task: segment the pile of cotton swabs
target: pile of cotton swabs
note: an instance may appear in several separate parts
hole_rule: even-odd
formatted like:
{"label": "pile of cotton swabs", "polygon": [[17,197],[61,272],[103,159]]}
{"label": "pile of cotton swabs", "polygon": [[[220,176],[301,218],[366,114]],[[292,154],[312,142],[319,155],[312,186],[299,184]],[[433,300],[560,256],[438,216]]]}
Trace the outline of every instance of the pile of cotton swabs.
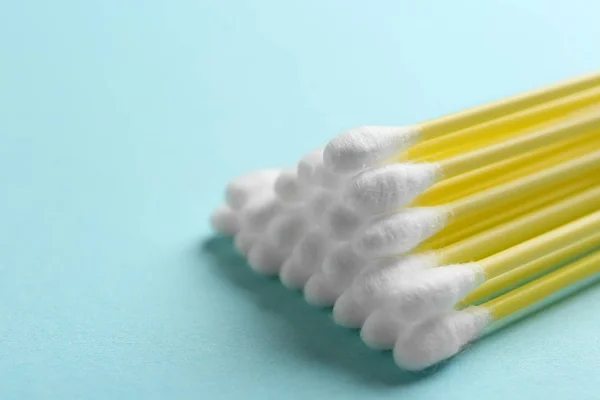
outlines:
{"label": "pile of cotton swabs", "polygon": [[517,312],[526,312],[531,305],[600,271],[600,252],[594,252],[600,245],[600,72],[528,92],[411,126],[364,126],[341,133],[326,145],[302,157],[292,169],[258,171],[236,178],[226,186],[226,204],[214,211],[211,222],[218,232],[234,235],[236,248],[248,257],[250,266],[260,274],[278,274],[283,284],[290,289],[302,289],[307,302],[324,307],[333,305],[333,318],[339,325],[361,329],[362,340],[373,348],[393,348],[397,365],[410,370],[424,369],[459,352],[466,344],[478,338],[489,325]]}

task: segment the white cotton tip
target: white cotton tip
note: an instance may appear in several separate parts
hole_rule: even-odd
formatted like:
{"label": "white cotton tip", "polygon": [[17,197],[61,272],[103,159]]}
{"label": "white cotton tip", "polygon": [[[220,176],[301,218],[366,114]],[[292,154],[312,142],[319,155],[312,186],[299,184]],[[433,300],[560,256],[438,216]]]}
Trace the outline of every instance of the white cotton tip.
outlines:
{"label": "white cotton tip", "polygon": [[351,290],[346,289],[340,296],[335,303],[332,314],[334,320],[336,324],[349,328],[357,328],[361,327],[371,312],[370,308],[366,307],[361,303],[355,300]]}
{"label": "white cotton tip", "polygon": [[304,295],[305,299],[309,304],[322,307],[332,306],[343,292],[343,289],[339,288],[336,284],[327,279],[327,277],[322,273],[316,273],[308,280],[304,288]]}
{"label": "white cotton tip", "polygon": [[320,174],[320,186],[325,189],[331,191],[339,191],[346,183],[349,177],[346,175],[337,174],[327,169],[325,166],[321,165]]}
{"label": "white cotton tip", "polygon": [[316,271],[320,270],[324,259],[332,245],[333,245],[326,234],[321,230],[317,228],[310,231],[302,238],[294,250],[294,254],[297,258],[302,268],[311,271]]}
{"label": "white cotton tip", "polygon": [[451,309],[459,300],[484,281],[484,275],[482,267],[476,263],[466,263],[439,267],[423,271],[412,279],[401,282],[396,288],[397,292],[394,298],[394,308],[403,319],[414,320],[427,318]]}
{"label": "white cotton tip", "polygon": [[308,217],[302,208],[291,209],[285,210],[276,217],[267,228],[266,238],[274,247],[291,251],[309,228],[310,222]]}
{"label": "white cotton tip", "polygon": [[286,254],[264,242],[261,241],[254,244],[248,255],[248,262],[253,270],[261,274],[270,275],[274,275],[278,273],[286,258]]}
{"label": "white cotton tip", "polygon": [[323,226],[331,236],[333,238],[337,240],[350,240],[363,224],[364,220],[357,212],[347,207],[340,203],[334,203],[324,212],[323,219]]}
{"label": "white cotton tip", "polygon": [[390,311],[383,309],[379,309],[370,314],[363,324],[360,335],[365,344],[372,348],[385,350],[393,348],[397,340],[404,341],[409,335],[413,327],[412,323],[404,321],[396,316]]}
{"label": "white cotton tip", "polygon": [[283,202],[292,203],[304,202],[311,196],[311,189],[299,181],[295,169],[286,169],[281,172],[274,184],[274,190],[276,194]]}
{"label": "white cotton tip", "polygon": [[256,234],[240,231],[235,235],[234,242],[235,247],[240,253],[244,255],[248,255],[252,247],[256,242],[258,238]]}
{"label": "white cotton tip", "polygon": [[351,208],[355,209],[363,215],[377,215],[393,211],[404,206],[425,190],[430,187],[437,181],[440,174],[438,165],[434,163],[395,163],[386,166],[365,171],[347,182],[344,188],[344,196]]}
{"label": "white cotton tip", "polygon": [[323,158],[325,166],[333,172],[343,174],[355,173],[367,168],[377,165],[394,155],[408,148],[419,139],[420,131],[417,126],[361,126],[343,132],[329,142],[325,148]]}
{"label": "white cotton tip", "polygon": [[278,200],[272,192],[249,201],[242,211],[241,216],[241,227],[244,231],[256,233],[264,232],[269,224],[284,208],[283,204]]}
{"label": "white cotton tip", "polygon": [[236,234],[239,230],[240,226],[238,216],[236,212],[226,205],[220,205],[211,213],[210,220],[212,226],[215,231],[221,234],[228,235],[230,236]]}
{"label": "white cotton tip", "polygon": [[351,284],[355,277],[367,264],[368,261],[356,254],[352,248],[351,244],[346,242],[340,245],[332,251],[325,257],[322,268],[324,272],[330,280],[344,284]]}
{"label": "white cotton tip", "polygon": [[356,252],[368,258],[389,256],[408,252],[416,247],[423,241],[439,231],[446,225],[449,215],[448,211],[442,207],[417,207],[406,209],[394,215],[384,216],[370,222],[359,231],[353,241],[353,245]]}
{"label": "white cotton tip", "polygon": [[318,148],[303,156],[297,165],[297,176],[299,181],[303,184],[309,186],[319,186],[321,183],[321,175],[323,167],[323,148]]}
{"label": "white cotton tip", "polygon": [[282,266],[279,275],[281,281],[283,285],[289,289],[303,289],[309,279],[312,275],[313,271],[304,269],[299,263],[296,258],[292,256],[287,259]]}
{"label": "white cotton tip", "polygon": [[413,279],[424,271],[437,266],[437,260],[433,255],[426,253],[407,256],[401,259],[395,260],[383,260],[357,276],[352,285],[353,294],[357,300],[366,304],[375,302],[378,303],[385,302],[395,298],[399,290],[401,290],[405,282]]}
{"label": "white cotton tip", "polygon": [[325,212],[331,205],[336,200],[337,196],[334,192],[327,191],[325,190],[321,190],[313,197],[308,205],[308,213],[313,222],[318,223],[322,219]]}
{"label": "white cotton tip", "polygon": [[280,172],[280,169],[264,169],[245,174],[235,178],[229,182],[226,188],[226,199],[229,206],[235,210],[239,210],[249,201],[254,197],[258,196],[265,191],[271,191],[274,183]]}
{"label": "white cotton tip", "polygon": [[486,308],[472,307],[461,311],[452,311],[448,313],[425,321],[414,327],[412,332],[406,340],[397,342],[394,348],[394,360],[399,367],[408,370],[421,370],[440,362],[455,355],[467,344],[479,336],[492,319]]}

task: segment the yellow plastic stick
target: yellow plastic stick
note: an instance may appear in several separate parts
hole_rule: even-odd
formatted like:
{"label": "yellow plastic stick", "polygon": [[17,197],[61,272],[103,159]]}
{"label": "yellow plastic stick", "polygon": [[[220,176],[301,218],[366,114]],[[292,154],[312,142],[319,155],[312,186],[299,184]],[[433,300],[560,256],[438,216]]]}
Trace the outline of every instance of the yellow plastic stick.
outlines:
{"label": "yellow plastic stick", "polygon": [[561,97],[592,87],[600,83],[600,73],[596,72],[588,75],[564,81],[556,84],[533,90],[477,106],[458,112],[436,118],[419,124],[421,131],[422,139],[427,140],[451,132],[466,128],[493,119]]}
{"label": "yellow plastic stick", "polygon": [[600,233],[596,233],[591,236],[573,243],[572,245],[561,248],[506,273],[500,275],[483,283],[472,291],[457,304],[456,308],[463,308],[469,305],[475,305],[494,295],[534,278],[560,264],[582,255],[600,246]]}
{"label": "yellow plastic stick", "polygon": [[600,148],[600,130],[581,137],[577,137],[532,151],[526,154],[514,157],[479,168],[464,174],[440,181],[417,197],[412,203],[416,205],[425,206],[434,205],[454,200],[544,169],[564,161],[572,159]]}
{"label": "yellow plastic stick", "polygon": [[482,209],[491,207],[524,197],[537,190],[546,187],[554,187],[574,179],[578,179],[592,171],[596,171],[600,169],[600,151],[597,150],[573,160],[570,160],[530,175],[502,184],[446,204],[443,206],[439,206],[455,218],[463,217],[476,212]]}
{"label": "yellow plastic stick", "polygon": [[433,236],[420,244],[413,252],[419,252],[436,249],[447,246],[514,219],[572,195],[590,187],[596,184],[600,183],[600,175],[593,174],[589,176],[561,186],[555,190],[550,191],[543,189],[533,193],[526,199],[513,201],[490,209],[486,209],[469,217],[455,221]]}
{"label": "yellow plastic stick", "polygon": [[[430,227],[423,227],[418,242],[414,242],[414,247],[409,247],[412,243],[408,241],[409,246],[404,248],[402,252],[408,252],[413,250],[422,242],[452,223],[461,223],[464,219],[497,207],[501,207],[511,202],[525,199],[538,191],[545,189],[551,190],[567,183],[592,175],[600,170],[600,149],[575,159],[567,161],[541,171],[526,176],[442,205],[430,207],[422,207],[420,212],[426,212],[432,224]],[[416,229],[418,221],[410,222]]]}
{"label": "yellow plastic stick", "polygon": [[477,263],[482,266],[486,279],[491,279],[515,268],[555,250],[569,245],[596,233],[600,232],[600,211],[597,211],[584,217],[526,241],[501,252],[492,255],[481,260]]}
{"label": "yellow plastic stick", "polygon": [[[536,235],[549,235],[548,231],[597,210],[599,206],[598,201],[600,197],[600,184],[587,190],[537,210],[478,234],[435,251],[436,256],[440,265],[451,264],[481,259],[487,257],[480,262],[486,271],[486,277],[490,278],[498,275],[498,271],[505,266],[506,259],[501,255],[512,254],[508,251],[515,248],[524,249],[515,245],[525,240],[535,240]],[[562,229],[569,233],[568,228],[561,227],[556,229]],[[528,242],[523,242],[523,246]]]}
{"label": "yellow plastic stick", "polygon": [[505,138],[521,134],[526,129],[539,124],[545,123],[553,119],[565,116],[569,113],[591,105],[596,104],[600,101],[600,88],[592,86],[592,88],[528,108],[522,109],[508,115],[488,121],[417,144],[404,152],[395,161],[407,160],[428,161],[436,160],[475,149]]}
{"label": "yellow plastic stick", "polygon": [[499,320],[544,299],[548,296],[584,279],[591,277],[600,272],[600,251],[596,252],[533,281],[514,290],[485,303],[481,307],[487,308],[495,321]]}
{"label": "yellow plastic stick", "polygon": [[600,110],[598,106],[564,119],[543,128],[534,130],[527,134],[479,149],[437,161],[442,174],[446,178],[452,177],[498,161],[534,150],[540,147],[552,144],[558,141],[596,131],[600,128]]}

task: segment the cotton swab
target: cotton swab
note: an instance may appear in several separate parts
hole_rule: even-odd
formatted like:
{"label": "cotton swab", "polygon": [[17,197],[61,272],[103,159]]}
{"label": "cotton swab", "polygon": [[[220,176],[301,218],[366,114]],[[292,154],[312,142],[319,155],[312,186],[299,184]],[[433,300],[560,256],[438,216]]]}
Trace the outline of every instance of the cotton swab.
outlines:
{"label": "cotton swab", "polygon": [[[310,293],[306,295],[308,300],[313,304],[324,305],[329,305],[330,299],[335,299],[336,295],[342,292],[350,285],[353,278],[368,262],[370,255],[361,253],[355,248],[355,244],[345,243],[330,251],[328,251],[328,255],[323,259],[322,273],[310,279],[313,281],[307,289]],[[547,225],[562,220],[558,219],[548,219],[547,215],[559,209],[560,205],[543,214],[536,214],[541,221],[536,223],[536,227],[540,229],[545,226],[552,227],[556,225]],[[389,228],[385,233],[392,236],[395,239],[399,236]],[[536,222],[532,219],[524,219],[526,224]],[[319,300],[320,295],[327,294],[326,298]],[[404,227],[395,225],[393,229],[401,229]],[[573,210],[582,212],[585,208]],[[527,232],[527,229],[521,228],[521,232]],[[382,256],[394,255],[392,253],[387,253]],[[573,214],[563,213],[566,216]],[[312,291],[318,287],[318,291]],[[369,245],[373,246],[372,241]],[[587,198],[589,204],[589,195]],[[330,247],[325,247],[325,250]],[[568,205],[572,203],[565,203]]]}
{"label": "cotton swab", "polygon": [[314,193],[310,200],[300,204],[294,204],[290,206],[275,219],[271,223],[266,232],[265,237],[273,246],[291,249],[300,241],[306,232],[320,220],[324,212],[337,197],[334,192],[326,190],[319,190]]}
{"label": "cotton swab", "polygon": [[277,195],[283,202],[292,203],[301,203],[306,201],[312,195],[312,188],[299,180],[295,168],[288,168],[290,169],[283,170],[275,182],[274,190]]}
{"label": "cotton swab", "polygon": [[285,202],[293,203],[307,201],[317,188],[333,191],[337,190],[345,180],[345,178],[332,173],[326,169],[323,164],[323,148],[319,148],[303,156],[295,167],[283,171],[275,182],[275,191],[281,199]]}
{"label": "cotton swab", "polygon": [[464,264],[449,265],[425,271],[394,287],[392,296],[394,305],[394,311],[405,319],[414,320],[426,318],[450,309],[462,298],[483,282],[519,267],[537,258],[545,256],[555,250],[571,245],[600,231],[600,210],[587,216],[478,261]]}
{"label": "cotton swab", "polygon": [[301,159],[297,166],[298,179],[302,182],[314,186],[319,186],[324,189],[331,191],[335,191],[342,185],[346,178],[342,175],[336,174],[324,167],[323,156],[323,148],[319,148]]}
{"label": "cotton swab", "polygon": [[596,186],[582,192],[532,212],[483,232],[442,248],[417,255],[412,255],[400,260],[396,268],[388,268],[380,270],[375,270],[373,274],[364,274],[360,280],[354,282],[356,294],[370,296],[370,293],[387,293],[396,291],[395,284],[402,284],[396,277],[397,272],[403,273],[408,267],[404,265],[409,265],[411,270],[422,270],[437,266],[453,264],[487,257],[511,247],[522,241],[527,240],[572,221],[596,210],[598,206],[597,200],[600,195],[600,186]]}
{"label": "cotton swab", "polygon": [[274,275],[278,274],[281,266],[285,261],[288,255],[286,252],[273,246],[268,243],[261,240],[254,244],[248,253],[248,263],[253,270],[261,274],[268,275]]}
{"label": "cotton swab", "polygon": [[579,260],[477,307],[472,307],[459,311],[455,311],[424,321],[413,328],[411,334],[405,340],[398,340],[394,348],[394,358],[397,364],[402,368],[410,370],[421,370],[455,355],[467,344],[483,334],[485,329],[491,324],[516,313],[574,284],[593,277],[600,272],[600,252],[596,252]]}
{"label": "cotton swab", "polygon": [[[298,202],[289,202],[288,209],[280,214],[270,225],[265,235],[265,240],[273,247],[282,248],[291,253],[285,260],[279,272],[281,282],[287,287],[291,289],[303,288],[314,271],[310,266],[318,264],[310,264],[307,268],[298,255],[296,248],[303,249],[307,246],[314,246],[313,237],[320,241],[321,237],[313,235],[319,230],[313,230],[312,234],[308,232],[309,228],[320,225],[319,222],[323,213],[336,198],[338,194],[332,190],[340,180],[336,178],[331,178],[332,174],[324,170],[322,162],[322,147],[302,157],[297,166],[297,170],[295,174],[288,172],[289,177],[279,176],[283,180],[295,178],[298,186],[303,188],[304,192],[310,193]],[[287,195],[282,194],[280,189],[279,197],[285,204]],[[319,256],[313,252],[309,252],[312,257]],[[332,182],[337,179],[338,182]]]}
{"label": "cotton swab", "polygon": [[[385,197],[385,206],[381,208],[391,211],[410,201],[412,205],[435,205],[457,199],[524,176],[577,157],[590,152],[591,149],[600,148],[600,136],[596,131],[591,134],[585,135],[540,148],[540,149],[479,168],[452,178],[444,179],[413,199],[422,189],[423,185],[407,185],[404,190],[398,190],[402,185],[394,187],[377,196]],[[353,210],[344,205],[335,204],[328,209],[324,216],[325,225],[333,237],[340,240],[348,240],[368,217]],[[374,173],[389,177],[388,187],[398,180],[394,176],[398,170],[403,170],[402,166],[398,169],[398,164],[381,168]],[[370,179],[361,175],[371,175],[370,171],[358,176],[357,180]],[[414,164],[410,167],[418,168],[418,164]]]}
{"label": "cotton swab", "polygon": [[[597,205],[595,201],[599,192],[597,188],[588,190],[557,202],[513,220],[509,220],[494,228],[437,250],[414,254],[398,259],[383,260],[368,268],[369,263],[365,262],[363,269],[354,279],[352,286],[343,294],[347,297],[353,296],[355,303],[359,303],[364,311],[360,315],[367,313],[385,303],[402,291],[404,286],[412,282],[408,279],[415,274],[431,268],[486,257],[496,252],[504,250],[524,240],[529,239],[581,216]],[[336,318],[344,325],[363,324],[361,320],[346,306],[340,305]]]}
{"label": "cotton swab", "polygon": [[327,144],[323,155],[325,166],[335,173],[346,174],[356,173],[363,169],[374,166],[379,163],[418,142],[426,140],[488,121],[497,118],[590,88],[600,83],[600,73],[594,73],[589,75],[573,79],[488,103],[459,112],[414,125],[402,127],[360,127],[344,132]]}
{"label": "cotton swab", "polygon": [[[301,287],[305,280],[309,275],[308,273],[304,274],[298,273],[294,274],[291,270],[297,268],[304,268],[303,263],[298,259],[303,257],[301,256],[299,257],[295,257],[296,259],[285,263],[284,267],[282,270],[286,271],[284,280],[290,281],[286,283],[290,285],[290,286]],[[309,253],[319,254],[328,247],[325,239],[320,245],[321,251],[309,251]],[[351,232],[353,230],[346,227],[345,229],[341,229],[347,232]],[[285,237],[276,233],[272,236],[284,238]],[[294,276],[298,278],[296,283],[291,281],[296,279],[290,277]],[[340,237],[336,237],[336,239],[344,239]]]}
{"label": "cotton swab", "polygon": [[455,308],[464,308],[470,305],[475,305],[486,301],[493,296],[497,296],[508,289],[513,288],[527,280],[531,280],[546,272],[553,267],[577,257],[583,255],[591,250],[596,249],[600,246],[600,233],[596,233],[570,245],[555,250],[543,256],[529,262],[517,268],[490,279],[488,279],[470,292],[455,305]]}
{"label": "cotton swab", "polygon": [[241,175],[235,178],[227,185],[225,195],[226,199],[226,203],[217,207],[211,214],[210,218],[213,229],[218,232],[227,235],[235,235],[241,229],[240,214],[242,208],[252,199],[259,197],[262,193],[270,191],[272,186],[281,170],[278,169],[262,169]]}
{"label": "cotton swab", "polygon": [[323,156],[323,148],[321,147],[310,152],[301,158],[297,165],[297,172],[298,180],[305,185],[319,186],[322,182]]}
{"label": "cotton swab", "polygon": [[329,241],[327,237],[323,235],[319,227],[322,215],[332,202],[336,200],[339,195],[334,189],[342,182],[339,177],[324,169],[322,159],[322,148],[319,148],[301,158],[297,166],[296,178],[299,184],[312,190],[312,195],[301,205],[304,209],[303,215],[295,215],[291,213],[285,213],[276,219],[268,230],[266,239],[274,246],[288,248],[294,246],[292,253],[284,262],[280,270],[280,279],[285,286],[291,289],[303,288],[311,276],[321,264],[321,257]]}
{"label": "cotton swab", "polygon": [[256,234],[249,232],[242,232],[237,233],[234,238],[234,245],[237,251],[242,255],[247,256],[251,249],[258,239]]}
{"label": "cotton swab", "polygon": [[[233,236],[236,248],[248,257],[250,267],[261,274],[277,275],[288,288],[303,288],[305,300],[314,305],[333,305],[333,320],[344,326],[361,327],[361,339],[371,347],[390,348],[394,340],[398,363],[421,364],[459,348],[456,344],[492,320],[487,305],[472,307],[556,268],[554,264],[569,261],[600,244],[600,185],[600,72],[539,89],[409,127],[366,127],[364,132],[345,133],[302,157],[292,168],[236,178],[227,186],[226,205],[218,207],[210,218],[215,229]],[[428,334],[427,326],[455,327],[454,343],[437,346],[439,351],[407,348],[423,344],[416,333]]]}
{"label": "cotton swab", "polygon": [[535,191],[544,188],[552,188],[564,183],[600,169],[600,151],[595,151],[575,159],[565,162],[538,172],[442,205],[430,207],[418,207],[407,209],[392,216],[381,218],[368,225],[359,232],[353,242],[353,247],[358,254],[368,258],[386,256],[405,253],[413,249],[424,240],[430,237],[447,225],[451,219],[456,220],[472,215],[481,210],[525,197]]}
{"label": "cotton swab", "polygon": [[304,207],[300,206],[287,210],[270,224],[265,233],[266,240],[274,246],[291,252],[296,244],[310,227],[311,217],[308,210]]}
{"label": "cotton swab", "polygon": [[[559,249],[485,282],[473,290],[453,307],[459,309],[482,303],[489,299],[505,293],[523,284],[548,272],[555,267],[559,267],[561,263],[573,260],[600,246],[600,233],[578,241],[568,246]],[[371,313],[363,322],[361,332],[361,338],[370,347],[378,349],[390,349],[394,347],[394,343],[399,340],[404,340],[414,326],[416,322],[404,320],[392,309],[378,309]]]}
{"label": "cotton swab", "polygon": [[285,286],[293,289],[304,288],[307,282],[311,276],[319,271],[323,260],[331,243],[326,234],[318,228],[311,230],[304,235],[294,249],[292,254],[282,267],[280,277]]}
{"label": "cotton swab", "polygon": [[286,258],[286,253],[264,241],[263,236],[271,222],[281,214],[285,208],[283,204],[273,191],[275,181],[283,170],[269,170],[267,174],[257,174],[261,179],[251,180],[252,174],[235,180],[228,185],[228,193],[243,193],[244,203],[242,207],[237,211],[240,228],[234,240],[235,245],[240,253],[247,255],[249,264],[254,271],[269,275],[277,273],[280,266]]}
{"label": "cotton swab", "polygon": [[345,290],[334,305],[334,320],[340,325],[353,328],[360,327],[364,324],[366,318],[375,310],[384,306],[388,299],[385,295],[375,291],[370,286],[376,286],[372,283],[379,278],[382,285],[386,285],[393,280],[401,280],[412,274],[423,270],[423,269],[436,267],[435,260],[427,253],[420,253],[398,258],[382,259],[366,264],[362,271],[355,277],[352,285]]}
{"label": "cotton swab", "polygon": [[248,200],[266,188],[271,188],[279,175],[281,170],[277,169],[263,169],[236,177],[226,186],[226,200],[229,206],[234,210],[239,210],[247,204]]}
{"label": "cotton swab", "polygon": [[241,226],[245,231],[250,232],[262,233],[267,227],[270,221],[283,210],[284,206],[282,202],[278,199],[272,191],[271,191],[248,202],[242,210],[240,220],[241,218]]}
{"label": "cotton swab", "polygon": [[419,193],[425,190],[443,178],[450,178],[508,158],[513,157],[562,140],[600,130],[600,113],[598,108],[594,108],[588,112],[581,113],[561,121],[502,142],[469,152],[446,158],[434,163],[400,164],[392,164],[386,167],[365,172],[354,179],[346,186],[345,197],[350,207],[365,215],[374,215],[387,212],[406,204]]}
{"label": "cotton swab", "polygon": [[372,313],[372,308],[364,305],[363,303],[356,300],[351,290],[346,289],[339,297],[334,304],[332,312],[332,316],[335,323],[341,326],[349,328],[357,328],[361,327],[367,318]]}
{"label": "cotton swab", "polygon": [[327,307],[333,305],[345,289],[332,282],[322,272],[318,272],[312,275],[308,280],[304,288],[304,299],[310,304],[316,306]]}
{"label": "cotton swab", "polygon": [[379,350],[388,350],[393,349],[396,342],[400,340],[405,340],[409,335],[416,324],[412,321],[407,321],[395,315],[393,312],[386,309],[377,309],[368,315],[361,327],[360,336],[363,341],[368,347]]}
{"label": "cotton swab", "polygon": [[322,148],[318,148],[302,157],[296,166],[282,171],[275,183],[274,189],[277,196],[285,207],[267,228],[266,239],[272,246],[291,250],[308,228],[312,221],[318,219],[330,202],[337,194],[324,188],[332,185],[330,173],[325,173],[322,161]]}
{"label": "cotton swab", "polygon": [[219,205],[211,214],[210,219],[211,225],[215,231],[221,234],[232,236],[236,234],[239,230],[239,220],[237,215],[231,207],[227,205]]}

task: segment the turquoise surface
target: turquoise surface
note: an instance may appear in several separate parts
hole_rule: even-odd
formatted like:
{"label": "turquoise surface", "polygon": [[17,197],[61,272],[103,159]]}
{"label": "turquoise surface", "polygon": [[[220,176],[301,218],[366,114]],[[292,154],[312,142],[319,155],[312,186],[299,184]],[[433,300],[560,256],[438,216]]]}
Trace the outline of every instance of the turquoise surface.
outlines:
{"label": "turquoise surface", "polygon": [[0,12],[0,399],[322,399],[597,399],[600,362],[600,317],[591,303],[600,301],[600,287],[594,287],[477,343],[451,362],[424,374],[406,374],[395,368],[390,353],[368,350],[355,332],[334,326],[327,311],[306,306],[299,293],[288,292],[275,280],[253,275],[226,239],[212,237],[207,220],[209,212],[222,201],[222,190],[229,178],[250,169],[289,163],[341,130],[361,123],[407,124],[597,68],[600,63],[598,14],[600,3],[593,1],[276,1],[126,1],[2,1]]}

